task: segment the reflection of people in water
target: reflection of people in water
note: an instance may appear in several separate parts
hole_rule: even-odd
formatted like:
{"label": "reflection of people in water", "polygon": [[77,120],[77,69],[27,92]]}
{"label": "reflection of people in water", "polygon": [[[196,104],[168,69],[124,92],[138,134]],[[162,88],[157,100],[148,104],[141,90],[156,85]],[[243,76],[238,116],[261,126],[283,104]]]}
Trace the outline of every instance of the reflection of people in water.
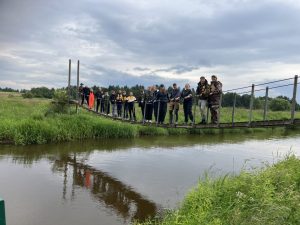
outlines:
{"label": "reflection of people in water", "polygon": [[[88,188],[96,199],[100,201],[105,203],[105,205],[115,210],[117,214],[121,216],[125,219],[144,221],[148,218],[151,218],[155,216],[158,210],[158,208],[155,203],[145,198],[140,194],[134,191],[132,187],[127,186],[120,181],[97,169],[76,160],[76,155],[74,158],[64,155],[60,159],[55,161],[54,168],[58,170],[58,171],[62,169],[65,170],[65,175],[67,176],[66,170],[71,167],[73,172],[73,185]],[[72,190],[72,195],[75,195],[75,190]],[[66,188],[64,186],[64,191]]]}
{"label": "reflection of people in water", "polygon": [[89,188],[90,186],[90,182],[91,174],[89,170],[86,170],[85,173],[85,187]]}

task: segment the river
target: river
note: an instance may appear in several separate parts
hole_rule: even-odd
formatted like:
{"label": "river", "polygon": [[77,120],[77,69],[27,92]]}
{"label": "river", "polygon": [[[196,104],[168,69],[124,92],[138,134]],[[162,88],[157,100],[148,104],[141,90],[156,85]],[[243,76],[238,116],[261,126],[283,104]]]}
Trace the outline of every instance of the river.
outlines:
{"label": "river", "polygon": [[142,221],[146,218],[159,215],[165,208],[176,208],[184,196],[207,172],[214,176],[219,176],[223,174],[238,174],[241,169],[252,169],[273,163],[292,151],[300,156],[300,132],[284,131],[250,134],[235,134],[191,136],[149,137],[133,139],[93,140],[56,144],[24,146],[0,146],[0,196],[6,200],[6,207],[7,225],[96,225],[118,225],[129,224],[134,220]]}

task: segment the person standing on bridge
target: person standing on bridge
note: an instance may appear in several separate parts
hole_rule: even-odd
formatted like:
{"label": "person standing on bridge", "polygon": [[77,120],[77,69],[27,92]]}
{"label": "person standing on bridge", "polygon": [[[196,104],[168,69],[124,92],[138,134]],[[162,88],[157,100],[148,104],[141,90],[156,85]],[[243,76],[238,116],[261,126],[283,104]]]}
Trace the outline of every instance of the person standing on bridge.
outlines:
{"label": "person standing on bridge", "polygon": [[88,100],[89,104],[88,107],[89,105],[89,109],[93,109],[94,105],[94,93],[92,88],[90,89],[89,98],[89,102]]}
{"label": "person standing on bridge", "polygon": [[81,101],[80,105],[83,105],[84,101],[84,90],[83,83],[81,83],[78,91],[80,96]]}
{"label": "person standing on bridge", "polygon": [[120,119],[122,116],[122,107],[123,103],[122,92],[123,91],[119,90],[117,95],[116,97],[117,111],[117,115]]}
{"label": "person standing on bridge", "polygon": [[144,108],[145,112],[144,111],[145,115],[145,122],[147,122],[152,123],[153,109],[153,95],[154,91],[153,86],[149,86],[145,94],[145,110]]}
{"label": "person standing on bridge", "polygon": [[183,90],[181,94],[181,98],[183,99],[183,107],[184,111],[185,123],[183,124],[187,125],[188,123],[188,119],[192,120],[191,121],[191,125],[193,124],[194,120],[194,119],[192,111],[193,101],[193,95],[189,84],[186,84],[184,89]]}
{"label": "person standing on bridge", "polygon": [[104,95],[103,101],[104,103],[104,113],[108,115],[110,112],[110,97],[108,91],[106,91]]}
{"label": "person standing on bridge", "polygon": [[124,119],[128,119],[128,97],[126,92],[124,89],[123,93],[123,97],[122,95],[123,101],[123,117]]}
{"label": "person standing on bridge", "polygon": [[128,97],[127,98],[128,104],[128,108],[130,119],[130,121],[136,121],[135,108],[135,104],[136,98],[137,97],[133,96],[133,92],[130,92]]}
{"label": "person standing on bridge", "polygon": [[198,103],[200,110],[201,116],[201,120],[200,124],[206,124],[206,120],[207,114],[206,116],[208,97],[210,93],[210,90],[208,82],[203,75],[201,78],[200,76],[200,82],[199,82],[197,87],[196,94],[199,99]]}
{"label": "person standing on bridge", "polygon": [[115,90],[112,90],[111,94],[109,99],[112,107],[112,116],[115,117],[117,116],[117,110],[116,99],[116,95]]}
{"label": "person standing on bridge", "polygon": [[155,84],[152,89],[153,89],[153,108],[155,120],[156,122],[158,118],[158,105],[157,96],[159,92],[159,90]]}
{"label": "person standing on bridge", "polygon": [[[96,99],[96,112],[99,112],[99,107],[100,107],[102,106],[100,106],[102,101],[102,97],[103,93],[102,93],[100,88],[98,88],[95,95]],[[100,108],[100,112],[102,112],[101,109],[102,108]]]}
{"label": "person standing on bridge", "polygon": [[160,124],[164,124],[164,122],[167,110],[167,104],[169,100],[167,91],[164,85],[160,85],[159,92],[157,92],[156,99],[156,100],[158,103],[158,110],[157,114],[158,123]]}
{"label": "person standing on bridge", "polygon": [[[169,108],[169,123],[177,125],[178,123],[178,113],[179,109],[180,99],[181,94],[179,88],[178,89],[176,82],[175,84],[174,82],[172,91],[171,91],[169,99],[170,99]],[[175,118],[173,116],[175,113]],[[174,118],[175,119],[175,123],[174,120]]]}
{"label": "person standing on bridge", "polygon": [[86,86],[83,88],[84,96],[84,97],[86,101],[87,106],[89,106],[89,98],[90,90],[88,86]]}
{"label": "person standing on bridge", "polygon": [[210,90],[208,101],[209,101],[209,105],[211,113],[211,123],[214,124],[218,124],[219,120],[219,108],[222,92],[222,84],[221,82],[217,80],[217,76],[216,75],[212,75],[211,77],[211,81]]}
{"label": "person standing on bridge", "polygon": [[142,121],[140,122],[144,122],[145,118],[144,119],[145,115],[144,116],[145,108],[145,91],[143,88],[140,92],[139,96],[138,97],[138,104],[141,110],[142,117]]}

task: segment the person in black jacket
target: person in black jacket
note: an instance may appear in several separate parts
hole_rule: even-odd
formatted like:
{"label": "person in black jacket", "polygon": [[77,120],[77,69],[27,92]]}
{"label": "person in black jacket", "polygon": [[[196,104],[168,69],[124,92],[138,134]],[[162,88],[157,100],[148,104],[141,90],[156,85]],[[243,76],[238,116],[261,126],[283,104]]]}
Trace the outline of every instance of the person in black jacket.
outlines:
{"label": "person in black jacket", "polygon": [[83,89],[84,96],[86,101],[87,105],[89,105],[89,100],[90,88],[87,86],[86,85]]}
{"label": "person in black jacket", "polygon": [[142,90],[141,91],[138,97],[137,98],[138,104],[141,110],[142,118],[142,122],[146,121],[145,120],[144,116],[145,117],[144,113],[145,115],[145,91],[144,89]]}
{"label": "person in black jacket", "polygon": [[81,83],[78,91],[79,93],[79,94],[81,101],[80,105],[83,105],[84,101],[84,90],[83,83]]}
{"label": "person in black jacket", "polygon": [[159,91],[156,86],[153,86],[153,108],[155,120],[156,122],[158,118],[157,119],[158,113],[158,106],[157,95],[159,92]]}
{"label": "person in black jacket", "polygon": [[178,113],[179,109],[180,99],[181,94],[179,88],[178,88],[176,83],[174,83],[173,86],[173,88],[170,94],[169,101],[170,99],[169,108],[169,123],[172,124],[174,123],[173,119],[173,111],[175,114],[175,124],[179,123],[178,122]]}
{"label": "person in black jacket", "polygon": [[169,100],[167,91],[163,85],[161,85],[159,91],[158,93],[157,91],[156,99],[158,103],[158,116],[157,120],[158,124],[163,124],[164,122],[167,110],[167,104]]}
{"label": "person in black jacket", "polygon": [[153,86],[149,86],[146,92],[145,93],[145,110],[144,108],[145,112],[144,112],[145,114],[145,118],[146,122],[152,123],[153,109],[153,95],[154,91]]}
{"label": "person in black jacket", "polygon": [[116,97],[117,97],[115,92],[116,91],[112,90],[109,100],[111,104],[112,112],[112,116],[115,117],[117,116],[117,112]]}
{"label": "person in black jacket", "polygon": [[191,120],[191,124],[193,123],[194,119],[192,111],[193,99],[193,95],[189,84],[186,84],[184,89],[183,90],[181,94],[181,98],[183,99],[183,105],[185,120],[185,125],[187,125],[189,119]]}
{"label": "person in black jacket", "polygon": [[95,95],[96,99],[96,112],[99,112],[99,106],[100,108],[100,112],[102,112],[101,108],[101,104],[103,96],[103,93],[99,87],[98,90],[97,90]]}
{"label": "person in black jacket", "polygon": [[120,118],[122,117],[122,113],[123,99],[122,91],[120,90],[119,90],[117,95],[116,96],[117,112],[118,117]]}
{"label": "person in black jacket", "polygon": [[201,117],[201,124],[206,124],[206,116],[208,97],[210,92],[210,88],[208,83],[204,76],[200,77],[200,81],[198,84],[196,92],[196,95],[199,99],[198,104],[200,109]]}

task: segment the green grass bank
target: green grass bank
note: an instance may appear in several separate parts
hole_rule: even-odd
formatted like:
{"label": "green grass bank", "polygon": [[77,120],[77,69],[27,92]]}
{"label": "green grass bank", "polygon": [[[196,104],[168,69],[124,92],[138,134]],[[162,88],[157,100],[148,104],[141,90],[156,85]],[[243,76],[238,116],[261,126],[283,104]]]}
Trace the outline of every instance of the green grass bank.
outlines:
{"label": "green grass bank", "polygon": [[178,209],[172,211],[166,212],[162,219],[155,221],[149,221],[138,225],[222,225],[299,225],[300,217],[300,160],[294,156],[290,156],[280,162],[271,166],[267,166],[263,169],[252,171],[243,171],[237,176],[232,176],[228,175],[217,179],[212,179],[208,176],[202,179],[196,187],[188,193]]}
{"label": "green grass bank", "polygon": [[[57,142],[86,139],[89,138],[131,138],[148,135],[175,135],[192,133],[195,134],[215,134],[225,132],[224,130],[209,129],[201,130],[167,129],[152,126],[143,126],[124,123],[100,117],[81,109],[79,114],[53,114],[49,116],[45,116],[50,104],[50,100],[34,98],[32,99],[24,99],[17,93],[8,93],[0,92],[0,143],[23,145],[32,144],[41,144],[53,142]],[[269,118],[278,119],[288,118],[290,112],[269,112]],[[237,111],[237,117],[236,121],[242,121],[248,118],[247,110],[241,109]],[[230,109],[223,108],[222,114],[225,121],[230,121]],[[253,132],[254,129],[247,129],[237,130],[227,130],[226,132]],[[261,113],[258,111],[254,111],[254,119],[258,118]],[[179,115],[181,123],[183,117],[182,108]],[[142,116],[138,108],[137,109],[138,120]],[[196,114],[198,120],[201,116]],[[262,131],[262,129],[255,129],[257,131]],[[167,115],[166,121],[169,120]]]}

